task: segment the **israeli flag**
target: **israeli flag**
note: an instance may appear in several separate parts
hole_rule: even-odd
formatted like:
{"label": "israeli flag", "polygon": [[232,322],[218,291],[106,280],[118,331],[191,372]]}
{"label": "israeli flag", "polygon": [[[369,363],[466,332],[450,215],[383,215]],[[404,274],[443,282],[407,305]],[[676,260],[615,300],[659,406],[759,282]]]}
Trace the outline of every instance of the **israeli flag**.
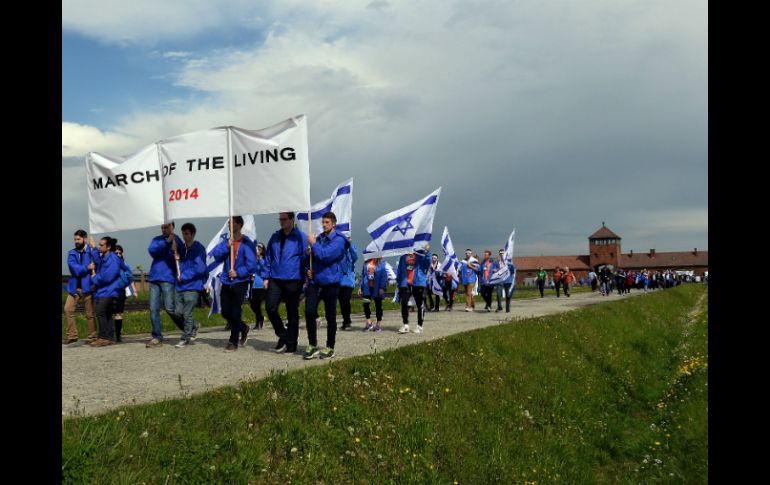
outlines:
{"label": "israeli flag", "polygon": [[443,295],[443,289],[439,280],[439,272],[434,271],[431,276],[431,289],[434,294],[439,296]]}
{"label": "israeli flag", "polygon": [[391,265],[387,262],[385,262],[388,284],[396,284],[397,280],[397,275],[395,271]]}
{"label": "israeli flag", "polygon": [[410,205],[382,216],[368,226],[367,231],[373,240],[365,249],[363,253],[364,260],[377,257],[400,256],[426,247],[431,239],[433,221],[441,190],[441,187],[426,197]]}
{"label": "israeli flag", "polygon": [[[209,291],[212,296],[212,305],[208,316],[219,313],[221,309],[220,297],[221,283],[218,278],[219,274],[223,271],[227,271],[230,269],[225,270],[224,264],[226,261],[229,266],[229,255],[226,260],[209,273],[209,277],[204,286]],[[207,255],[217,246],[222,239],[226,240],[229,239],[229,219],[227,219],[222,228],[211,240],[207,246],[206,251]],[[256,243],[256,229],[253,215],[243,215],[244,224],[241,233],[249,238]],[[206,262],[207,266],[215,260],[211,257],[207,256]]]}
{"label": "israeli flag", "polygon": [[515,227],[507,241],[504,250],[503,263],[503,267],[499,269],[490,277],[489,284],[492,285],[502,284],[510,275],[510,271],[507,265],[512,263],[514,241],[515,233]]}
{"label": "israeli flag", "polygon": [[136,296],[135,295],[135,293],[133,289],[133,285],[134,284],[130,283],[129,284],[125,289],[125,293],[126,297]]}
{"label": "israeli flag", "polygon": [[[331,198],[317,203],[312,206],[310,211],[311,219],[311,232],[316,235],[323,233],[322,220],[322,216],[327,212],[332,211],[335,215],[337,219],[336,230],[343,234],[347,237],[351,237],[352,202],[353,186],[353,177],[336,187],[333,192]],[[300,212],[295,216],[298,220],[307,222],[308,218],[308,213],[304,212]]]}
{"label": "israeli flag", "polygon": [[460,267],[460,263],[456,255],[447,227],[445,226],[442,236],[441,242],[445,257],[444,261],[441,264],[441,272],[452,274],[453,281],[457,284],[459,284],[459,277],[458,272]]}

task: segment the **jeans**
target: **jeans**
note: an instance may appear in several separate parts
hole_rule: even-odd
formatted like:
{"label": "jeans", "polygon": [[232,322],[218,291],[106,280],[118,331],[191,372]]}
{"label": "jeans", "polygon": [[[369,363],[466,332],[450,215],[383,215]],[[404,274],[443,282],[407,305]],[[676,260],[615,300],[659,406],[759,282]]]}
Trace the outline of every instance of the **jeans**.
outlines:
{"label": "jeans", "polygon": [[336,319],[336,305],[340,288],[338,284],[334,284],[325,286],[317,286],[309,283],[306,292],[305,306],[306,320],[306,326],[308,334],[309,344],[316,348],[317,344],[317,329],[316,320],[318,317],[318,308],[319,300],[323,300],[325,309],[325,316],[327,324],[327,337],[326,346],[333,349],[335,346],[335,342],[337,326]]}
{"label": "jeans", "polygon": [[492,302],[492,297],[493,285],[481,285],[480,292],[485,302],[485,308],[491,308]]}
{"label": "jeans", "polygon": [[182,331],[181,340],[185,341],[189,341],[193,334],[194,330],[196,324],[193,319],[193,309],[197,304],[199,294],[197,290],[192,290],[188,291],[176,291],[175,308],[175,319],[183,320],[184,324],[183,333]]}
{"label": "jeans", "polygon": [[544,294],[545,280],[539,279],[538,278],[537,282],[538,288],[542,299],[544,296]]}
{"label": "jeans", "polygon": [[510,301],[513,296],[514,288],[512,283],[504,283],[496,286],[496,291],[497,309],[502,311],[502,306],[501,302],[503,290],[505,294],[506,306],[506,312],[510,312]]}
{"label": "jeans", "polygon": [[[299,300],[302,288],[302,282],[299,280],[282,280],[270,278],[268,287],[265,306],[268,317],[274,329],[276,336],[284,341],[288,345],[297,345],[299,329]],[[283,299],[286,305],[288,322],[288,326],[285,327],[278,311],[278,307]]]}
{"label": "jeans", "polygon": [[164,340],[163,339],[160,313],[161,303],[161,293],[165,312],[170,315],[174,313],[174,283],[166,282],[150,282],[150,314],[152,329],[152,337],[160,341]]}
{"label": "jeans", "polygon": [[557,281],[553,283],[555,284],[554,285],[557,297],[560,297],[560,295],[561,281]]}

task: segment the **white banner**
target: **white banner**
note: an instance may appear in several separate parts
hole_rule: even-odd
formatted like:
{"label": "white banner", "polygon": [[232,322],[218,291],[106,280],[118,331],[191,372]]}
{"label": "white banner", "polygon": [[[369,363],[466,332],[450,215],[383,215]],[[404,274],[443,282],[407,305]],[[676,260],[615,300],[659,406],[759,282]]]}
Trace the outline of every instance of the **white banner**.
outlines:
{"label": "white banner", "polygon": [[302,212],[310,207],[310,189],[306,117],[301,115],[264,129],[250,130],[234,127],[221,127],[175,136],[151,145],[128,157],[118,157],[89,153],[86,159],[91,231],[96,233],[155,226],[167,221],[203,217],[230,216],[230,197],[233,215],[263,214],[287,211]]}
{"label": "white banner", "polygon": [[307,136],[307,123],[304,114],[264,129],[254,131],[231,127],[233,167],[233,210],[235,215],[252,214],[269,214],[283,212],[299,212],[306,211],[311,207],[310,194],[310,178]]}
{"label": "white banner", "polygon": [[164,207],[161,202],[163,194],[162,176],[158,156],[157,144],[152,144],[127,157],[117,157],[91,152],[86,155],[86,170],[90,233],[106,233],[114,231],[134,229],[164,224]]}
{"label": "white banner", "polygon": [[215,128],[196,132],[179,135],[159,142],[164,176],[163,185],[164,189],[163,198],[167,221],[201,217],[228,216],[228,176],[226,163],[227,143],[227,128]]}

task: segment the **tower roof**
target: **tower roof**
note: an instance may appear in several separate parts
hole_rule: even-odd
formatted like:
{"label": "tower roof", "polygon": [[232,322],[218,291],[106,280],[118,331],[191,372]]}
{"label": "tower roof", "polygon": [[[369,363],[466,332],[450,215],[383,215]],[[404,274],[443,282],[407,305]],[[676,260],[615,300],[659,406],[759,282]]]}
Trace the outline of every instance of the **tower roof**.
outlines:
{"label": "tower roof", "polygon": [[604,225],[603,221],[602,227],[589,237],[589,239],[615,238],[620,239],[620,237]]}

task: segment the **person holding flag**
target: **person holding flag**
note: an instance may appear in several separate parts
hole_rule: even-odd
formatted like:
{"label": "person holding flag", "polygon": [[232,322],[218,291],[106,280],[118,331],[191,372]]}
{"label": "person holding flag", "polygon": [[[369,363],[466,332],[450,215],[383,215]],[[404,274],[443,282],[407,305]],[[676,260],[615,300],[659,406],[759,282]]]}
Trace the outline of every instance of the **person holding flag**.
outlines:
{"label": "person holding flag", "polygon": [[193,319],[193,310],[198,303],[199,292],[203,290],[204,283],[208,278],[208,274],[206,262],[206,250],[200,242],[195,241],[196,227],[191,223],[185,223],[182,227],[182,236],[184,243],[175,255],[180,267],[180,275],[175,284],[176,299],[175,304],[175,318],[183,323],[184,327],[179,343],[174,347],[182,349],[197,338],[197,331],[200,324]]}
{"label": "person holding flag", "polygon": [[490,279],[494,273],[495,269],[494,270],[495,265],[491,255],[491,251],[485,249],[484,254],[484,258],[479,267],[480,284],[481,288],[481,294],[485,302],[485,309],[487,312],[491,312],[492,298],[492,294],[494,286]]}
{"label": "person holding flag", "polygon": [[466,303],[465,312],[474,312],[475,306],[473,299],[473,288],[477,281],[477,272],[479,268],[478,260],[474,257],[471,249],[466,249],[465,254],[465,258],[460,265],[461,281],[465,288],[466,298]]}
{"label": "person holding flag", "polygon": [[[341,263],[349,247],[349,243],[344,235],[336,231],[336,215],[330,211],[323,215],[322,221],[324,232],[317,237],[312,233],[307,236],[310,247],[308,254],[312,251],[315,266],[307,271],[307,283],[305,304],[306,324],[309,343],[303,356],[306,361],[319,356],[323,359],[329,359],[334,357],[337,325],[336,320],[336,307],[342,273]],[[327,335],[326,346],[323,350],[319,350],[317,342],[317,327],[316,323],[319,300],[323,300],[327,325]]]}
{"label": "person holding flag", "polygon": [[218,267],[220,263],[225,262],[224,270],[218,275],[221,286],[220,295],[221,313],[230,325],[230,336],[224,352],[233,352],[237,350],[239,345],[244,346],[248,338],[249,328],[241,319],[243,302],[251,279],[251,275],[257,271],[255,243],[247,236],[240,232],[245,222],[241,216],[232,216],[232,235],[228,238],[223,238],[217,246],[207,255],[213,259],[206,269],[210,272]]}
{"label": "person holding flag", "polygon": [[508,260],[504,249],[500,249],[499,254],[499,259],[495,264],[495,274],[498,274],[502,269],[507,267],[507,276],[499,283],[495,285],[497,306],[496,312],[502,311],[502,294],[505,293],[506,309],[506,313],[510,313],[510,304],[515,288],[515,278],[516,266]]}
{"label": "person holding flag", "polygon": [[92,283],[95,289],[94,293],[96,316],[99,326],[98,338],[88,344],[93,347],[99,347],[113,345],[115,337],[113,314],[114,301],[124,290],[119,287],[119,279],[122,262],[115,254],[115,247],[118,240],[105,235],[99,242],[98,249],[99,256],[87,266],[92,275]]}
{"label": "person holding flag", "polygon": [[68,295],[64,307],[67,323],[67,345],[77,342],[79,337],[74,314],[78,300],[82,300],[87,318],[88,340],[93,342],[97,337],[97,330],[94,311],[92,276],[87,267],[93,259],[98,258],[98,254],[93,247],[88,245],[86,240],[87,234],[85,230],[80,229],[74,232],[74,249],[69,250],[67,262],[70,273],[67,290]]}
{"label": "person holding flag", "polygon": [[414,333],[423,333],[423,301],[425,288],[427,281],[427,272],[429,268],[431,259],[429,250],[430,246],[428,243],[424,248],[402,255],[399,261],[397,278],[399,290],[399,295],[403,325],[398,332],[403,334],[409,332],[409,313],[408,304],[410,297],[414,297],[418,321]]}
{"label": "person holding flag", "polygon": [[[125,287],[121,288],[123,291],[115,298],[113,312],[113,316],[115,332],[115,341],[119,343],[122,342],[122,329],[123,319],[122,315],[125,308],[125,302],[129,294],[133,294],[135,301],[138,300],[136,286],[132,279]],[[126,272],[126,274],[132,273],[130,266],[125,262],[123,252],[124,254],[123,246],[116,244],[115,247],[115,254],[120,260],[121,265],[120,268],[121,273]]]}
{"label": "person holding flag", "polygon": [[268,285],[267,270],[265,260],[265,247],[263,243],[258,243],[256,247],[257,249],[256,255],[257,261],[257,270],[253,276],[250,298],[250,306],[256,317],[255,324],[253,329],[257,330],[263,328],[264,322],[264,317],[262,311],[262,303],[265,299],[266,289]]}
{"label": "person holding flag", "polygon": [[428,303],[426,311],[432,311],[436,312],[440,311],[439,307],[441,296],[443,293],[443,276],[439,263],[437,254],[433,254],[429,268],[426,286],[427,297]]}
{"label": "person holding flag", "polygon": [[[294,225],[295,216],[294,212],[280,212],[279,217],[280,229],[272,235],[267,245],[265,254],[268,282],[265,307],[266,312],[276,334],[278,341],[274,349],[277,353],[296,352],[299,329],[299,300],[308,264],[308,236]],[[278,311],[279,303],[285,301],[288,321],[288,326],[284,327],[283,321]]]}
{"label": "person holding flag", "polygon": [[[366,325],[363,331],[369,331],[380,332],[383,315],[382,303],[388,284],[388,274],[387,263],[379,258],[374,258],[365,262],[362,272],[360,286],[358,290],[358,295],[363,297],[363,304],[366,320]],[[371,316],[370,301],[374,300],[375,306],[376,324],[374,327],[371,321]]]}
{"label": "person holding flag", "polygon": [[353,290],[356,282],[355,263],[358,260],[357,249],[351,237],[347,236],[347,247],[341,264],[342,276],[340,283],[338,299],[343,320],[342,323],[342,330],[352,330],[351,311],[351,299]]}
{"label": "person holding flag", "polygon": [[[165,311],[170,315],[174,314],[174,305],[175,301],[174,288],[178,275],[173,248],[183,246],[183,241],[174,234],[174,220],[161,226],[162,235],[153,238],[148,248],[152,261],[149,277],[150,299],[150,312],[152,339],[146,344],[147,348],[161,347],[163,343],[163,339],[160,312],[162,298]],[[175,321],[178,327],[180,322]]]}

